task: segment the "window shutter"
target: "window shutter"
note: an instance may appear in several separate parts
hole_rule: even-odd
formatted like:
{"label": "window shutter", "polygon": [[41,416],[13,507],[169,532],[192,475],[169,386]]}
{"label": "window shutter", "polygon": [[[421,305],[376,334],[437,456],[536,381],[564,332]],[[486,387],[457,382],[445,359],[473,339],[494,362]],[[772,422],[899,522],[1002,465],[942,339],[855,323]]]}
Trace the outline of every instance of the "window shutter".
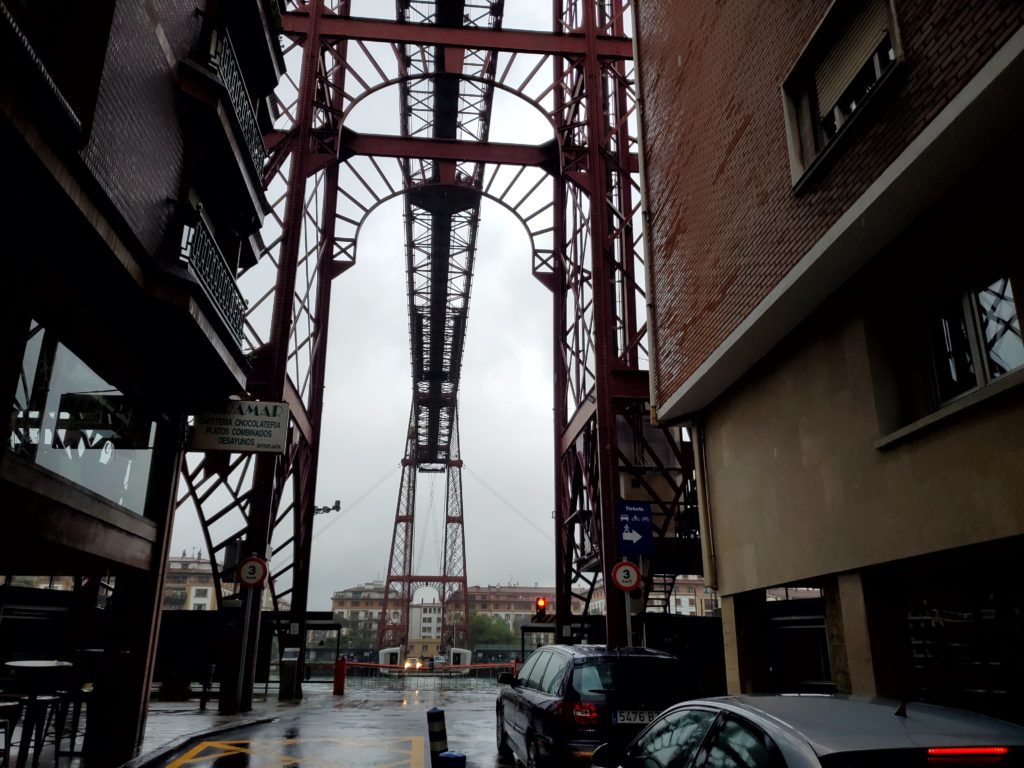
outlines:
{"label": "window shutter", "polygon": [[815,72],[815,82],[820,116],[825,116],[833,107],[859,70],[865,64],[888,30],[889,22],[886,0],[864,0],[862,7],[840,34]]}

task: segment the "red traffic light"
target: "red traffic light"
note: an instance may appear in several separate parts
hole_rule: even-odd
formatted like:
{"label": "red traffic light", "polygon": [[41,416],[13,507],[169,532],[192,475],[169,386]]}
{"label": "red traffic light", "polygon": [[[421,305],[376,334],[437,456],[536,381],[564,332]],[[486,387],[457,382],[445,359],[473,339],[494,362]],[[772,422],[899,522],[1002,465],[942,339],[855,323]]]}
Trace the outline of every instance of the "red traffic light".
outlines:
{"label": "red traffic light", "polygon": [[546,608],[547,600],[543,597],[537,597],[536,600],[536,606],[538,610],[542,610]]}

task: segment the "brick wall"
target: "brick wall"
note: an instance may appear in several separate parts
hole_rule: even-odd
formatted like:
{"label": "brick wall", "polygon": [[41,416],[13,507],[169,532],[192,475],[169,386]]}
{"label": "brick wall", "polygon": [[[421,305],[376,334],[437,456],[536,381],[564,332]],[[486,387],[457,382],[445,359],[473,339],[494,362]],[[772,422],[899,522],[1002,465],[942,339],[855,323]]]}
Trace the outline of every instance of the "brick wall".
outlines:
{"label": "brick wall", "polygon": [[658,401],[664,402],[730,334],[881,172],[953,98],[1024,21],[1024,3],[1007,0],[896,0],[895,5],[906,61],[873,101],[870,112],[852,124],[828,163],[801,194],[793,193],[787,148],[781,86],[831,3],[825,0],[648,0],[637,5],[649,223],[649,253],[654,309]]}
{"label": "brick wall", "polygon": [[144,2],[118,2],[116,7],[92,132],[82,156],[97,181],[149,253],[157,254],[174,207],[169,201],[177,198],[184,160],[184,136],[176,106],[177,85],[175,72],[177,61],[186,56],[202,21],[191,13],[195,5],[175,0],[148,0]]}

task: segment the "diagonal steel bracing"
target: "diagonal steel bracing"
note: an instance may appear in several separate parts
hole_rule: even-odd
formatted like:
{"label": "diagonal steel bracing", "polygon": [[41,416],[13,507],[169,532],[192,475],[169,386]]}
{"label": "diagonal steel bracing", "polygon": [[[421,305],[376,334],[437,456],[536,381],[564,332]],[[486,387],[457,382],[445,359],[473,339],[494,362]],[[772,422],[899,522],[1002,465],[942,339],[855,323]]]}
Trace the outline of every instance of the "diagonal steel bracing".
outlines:
{"label": "diagonal steel bracing", "polygon": [[[652,425],[647,415],[647,312],[638,173],[636,96],[627,0],[553,0],[551,32],[502,29],[503,3],[478,0],[399,0],[394,19],[352,19],[348,0],[289,1],[282,21],[287,72],[277,93],[276,124],[263,138],[271,154],[265,168],[266,194],[274,209],[263,226],[264,257],[238,280],[248,303],[244,340],[254,366],[247,396],[288,401],[292,408],[292,445],[284,457],[190,455],[179,485],[180,506],[193,508],[201,518],[211,556],[220,561],[230,542],[244,540],[246,550],[272,553],[271,593],[292,605],[287,642],[302,645],[332,280],[354,265],[360,227],[370,213],[389,199],[404,198],[411,351],[412,402],[389,566],[388,608],[381,624],[381,643],[408,638],[408,602],[419,585],[435,586],[445,607],[445,637],[462,643],[466,626],[466,569],[457,414],[458,391],[481,200],[487,198],[511,210],[529,236],[532,273],[553,293],[555,515],[557,612],[560,638],[569,638],[619,558],[614,517],[618,499],[649,500],[655,517],[655,553],[644,565],[646,593],[680,573],[699,573],[691,451],[686,432]],[[437,576],[415,574],[412,566],[416,476],[422,472],[446,472],[445,549]],[[537,147],[489,142],[493,95],[498,90],[513,94],[551,125],[550,141]],[[348,118],[371,96],[387,88],[399,93],[398,131],[388,137],[362,134],[349,128]],[[255,653],[255,623],[240,646],[236,706],[247,708]],[[626,643],[623,602],[608,598],[604,625],[611,644]]]}

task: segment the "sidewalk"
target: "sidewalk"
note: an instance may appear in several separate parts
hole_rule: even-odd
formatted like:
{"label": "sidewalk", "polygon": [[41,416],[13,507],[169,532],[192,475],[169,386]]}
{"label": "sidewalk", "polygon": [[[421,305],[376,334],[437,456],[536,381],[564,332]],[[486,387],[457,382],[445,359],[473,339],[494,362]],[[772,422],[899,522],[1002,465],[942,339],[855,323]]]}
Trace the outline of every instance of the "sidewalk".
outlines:
{"label": "sidewalk", "polygon": [[144,739],[137,758],[126,764],[123,768],[140,768],[156,761],[158,757],[181,746],[196,735],[216,733],[274,719],[283,712],[292,711],[302,706],[302,701],[279,701],[276,690],[271,690],[268,694],[258,693],[254,695],[252,711],[230,715],[221,715],[218,711],[216,698],[210,701],[205,711],[200,710],[198,700],[174,702],[151,700],[148,712]]}
{"label": "sidewalk", "polygon": [[[275,688],[264,695],[262,691],[254,695],[252,711],[230,715],[218,714],[216,698],[210,701],[205,711],[200,710],[198,699],[176,702],[162,701],[152,698],[148,711],[144,740],[137,758],[126,764],[124,768],[139,768],[151,764],[159,764],[159,757],[179,747],[199,734],[215,733],[273,720],[283,712],[293,711],[302,706],[302,701],[279,702]],[[52,730],[46,739],[38,764],[39,768],[80,768],[84,763],[80,756],[60,755],[59,762],[55,761]],[[12,738],[10,765],[15,766],[21,734],[19,725]],[[32,766],[30,757],[26,765]]]}
{"label": "sidewalk", "polygon": [[[219,715],[216,700],[210,701],[205,712],[200,710],[198,698],[180,702],[150,701],[144,739],[138,756],[118,768],[162,768],[169,765],[209,768],[230,765],[326,765],[365,768],[422,768],[430,761],[426,712],[434,706],[446,710],[448,742],[452,749],[468,755],[468,768],[507,768],[498,761],[494,743],[494,703],[497,690],[494,680],[370,678],[349,680],[344,696],[334,696],[332,683],[305,683],[301,701],[279,701],[276,688],[256,694],[251,711],[232,715]],[[39,765],[48,768],[83,768],[83,758],[64,755],[55,763],[52,734],[44,747]]]}

